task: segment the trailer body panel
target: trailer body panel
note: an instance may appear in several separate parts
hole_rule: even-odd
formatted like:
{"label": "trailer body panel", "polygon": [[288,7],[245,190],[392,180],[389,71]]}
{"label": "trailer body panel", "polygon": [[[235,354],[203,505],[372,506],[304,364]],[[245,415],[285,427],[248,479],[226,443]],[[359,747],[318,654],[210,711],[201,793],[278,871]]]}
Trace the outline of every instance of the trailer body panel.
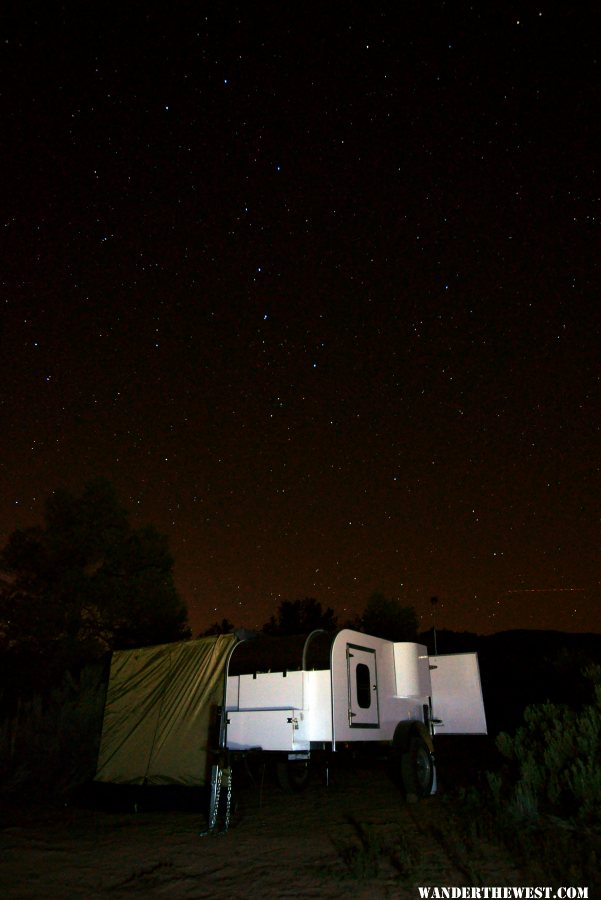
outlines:
{"label": "trailer body panel", "polygon": [[228,725],[228,749],[233,750],[246,750],[250,749],[266,751],[301,751],[310,749],[310,743],[305,733],[306,718],[304,710],[291,709],[274,709],[230,711],[227,715]]}
{"label": "trailer body panel", "polygon": [[239,675],[239,686],[238,709],[244,709],[295,708],[304,709],[304,685],[306,673],[301,671],[293,672],[273,672],[256,675]]}

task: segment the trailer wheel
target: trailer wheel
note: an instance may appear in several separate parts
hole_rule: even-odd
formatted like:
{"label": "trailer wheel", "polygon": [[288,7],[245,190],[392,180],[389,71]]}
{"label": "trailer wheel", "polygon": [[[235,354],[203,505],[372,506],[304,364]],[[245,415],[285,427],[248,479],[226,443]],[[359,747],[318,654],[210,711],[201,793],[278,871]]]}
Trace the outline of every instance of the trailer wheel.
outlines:
{"label": "trailer wheel", "polygon": [[408,748],[401,756],[401,773],[403,785],[407,797],[423,798],[429,796],[432,790],[434,775],[434,763],[432,755],[424,740],[419,735],[415,734],[411,736]]}
{"label": "trailer wheel", "polygon": [[309,783],[310,773],[309,764],[309,760],[289,760],[277,762],[276,775],[279,786],[288,793],[297,793],[303,791]]}

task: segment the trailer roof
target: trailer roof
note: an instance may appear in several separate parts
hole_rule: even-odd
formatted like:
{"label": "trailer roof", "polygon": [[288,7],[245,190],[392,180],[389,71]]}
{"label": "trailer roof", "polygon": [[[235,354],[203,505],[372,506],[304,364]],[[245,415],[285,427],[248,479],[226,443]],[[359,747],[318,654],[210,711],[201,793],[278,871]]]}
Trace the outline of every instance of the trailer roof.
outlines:
{"label": "trailer roof", "polygon": [[308,634],[275,637],[262,635],[243,640],[233,648],[229,664],[228,675],[234,675],[305,670],[330,670],[330,650],[337,633],[318,630]]}

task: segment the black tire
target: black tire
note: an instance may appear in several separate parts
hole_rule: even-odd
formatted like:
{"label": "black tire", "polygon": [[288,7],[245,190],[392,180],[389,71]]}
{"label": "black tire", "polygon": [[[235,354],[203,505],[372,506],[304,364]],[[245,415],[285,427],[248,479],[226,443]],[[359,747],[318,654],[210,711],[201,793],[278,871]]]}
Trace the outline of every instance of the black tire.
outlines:
{"label": "black tire", "polygon": [[277,762],[276,775],[279,786],[288,793],[297,793],[303,791],[308,785],[310,778],[309,760],[289,760],[287,761]]}
{"label": "black tire", "polygon": [[434,778],[434,763],[433,756],[423,738],[416,734],[411,736],[408,749],[401,756],[401,770],[402,782],[407,798],[425,798],[431,794]]}

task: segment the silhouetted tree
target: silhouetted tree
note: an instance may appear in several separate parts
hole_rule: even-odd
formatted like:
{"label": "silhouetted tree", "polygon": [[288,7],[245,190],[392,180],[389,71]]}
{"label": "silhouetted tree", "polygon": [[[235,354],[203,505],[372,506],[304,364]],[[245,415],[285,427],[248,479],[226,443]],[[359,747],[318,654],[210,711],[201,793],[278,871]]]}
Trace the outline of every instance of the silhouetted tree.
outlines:
{"label": "silhouetted tree", "polygon": [[56,491],[46,503],[44,526],[17,530],[12,533],[0,557],[3,579],[0,588],[0,650],[30,654],[88,658],[110,649],[166,642],[189,637],[186,608],[173,582],[173,560],[169,552],[166,537],[151,527],[131,529],[126,511],[121,505],[111,484],[102,478],[87,484],[80,497],[65,490]]}
{"label": "silhouetted tree", "polygon": [[263,632],[272,635],[290,635],[307,633],[315,629],[335,630],[337,626],[337,621],[334,611],[328,607],[324,612],[320,602],[312,598],[306,598],[293,601],[286,600],[281,603],[275,616],[271,616],[269,621],[263,627]]}
{"label": "silhouetted tree", "polygon": [[368,634],[394,641],[416,641],[418,626],[417,616],[413,607],[403,607],[398,599],[388,598],[381,592],[375,592],[369,598],[365,609],[361,617],[361,626],[363,631]]}
{"label": "silhouetted tree", "polygon": [[235,627],[225,616],[220,622],[216,622],[209,626],[207,629],[200,633],[199,637],[227,634],[234,633]]}

